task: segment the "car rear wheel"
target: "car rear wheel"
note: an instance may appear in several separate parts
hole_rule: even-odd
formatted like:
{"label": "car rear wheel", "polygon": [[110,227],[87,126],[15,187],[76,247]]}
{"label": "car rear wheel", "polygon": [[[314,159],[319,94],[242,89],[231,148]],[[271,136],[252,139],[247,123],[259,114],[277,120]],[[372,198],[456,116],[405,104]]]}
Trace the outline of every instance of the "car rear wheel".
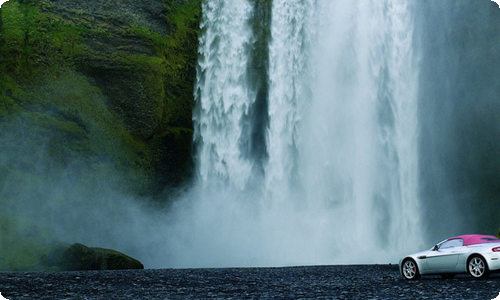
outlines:
{"label": "car rear wheel", "polygon": [[413,259],[407,259],[403,261],[402,266],[402,274],[405,279],[410,280],[419,279],[420,275],[417,264],[416,263]]}
{"label": "car rear wheel", "polygon": [[474,278],[478,279],[485,278],[489,276],[489,272],[488,267],[484,258],[480,256],[476,255],[469,258],[467,266],[468,273]]}

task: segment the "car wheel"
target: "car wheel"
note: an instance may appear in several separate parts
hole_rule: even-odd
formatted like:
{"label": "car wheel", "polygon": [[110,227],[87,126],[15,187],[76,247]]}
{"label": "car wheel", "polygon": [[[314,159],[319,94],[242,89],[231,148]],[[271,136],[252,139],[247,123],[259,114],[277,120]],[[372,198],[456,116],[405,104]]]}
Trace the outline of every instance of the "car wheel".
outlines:
{"label": "car wheel", "polygon": [[402,274],[405,279],[410,280],[419,279],[420,275],[417,264],[416,263],[413,259],[407,259],[403,261],[402,266]]}
{"label": "car wheel", "polygon": [[469,258],[467,266],[468,273],[474,278],[478,279],[485,278],[489,276],[489,272],[488,267],[484,258],[480,256],[476,255]]}

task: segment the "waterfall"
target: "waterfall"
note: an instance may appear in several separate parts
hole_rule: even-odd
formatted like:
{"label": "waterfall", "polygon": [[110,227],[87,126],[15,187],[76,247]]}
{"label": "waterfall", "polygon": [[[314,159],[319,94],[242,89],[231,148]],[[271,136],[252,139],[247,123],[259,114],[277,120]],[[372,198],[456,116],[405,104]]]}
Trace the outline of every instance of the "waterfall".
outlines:
{"label": "waterfall", "polygon": [[[418,72],[413,34],[412,7],[407,0],[312,1],[290,0],[273,0],[269,46],[267,125],[265,129],[267,159],[258,162],[248,145],[253,143],[249,134],[250,112],[255,104],[256,93],[251,82],[257,79],[249,75],[254,39],[252,22],[255,6],[249,0],[227,1],[205,0],[204,4],[194,119],[197,150],[197,183],[188,205],[184,204],[177,215],[181,219],[169,240],[175,245],[172,256],[179,266],[237,266],[396,262],[401,254],[414,249],[421,241],[418,188],[417,98]],[[257,163],[262,164],[260,173],[254,170]]]}
{"label": "waterfall", "polygon": [[248,116],[249,110],[255,99],[255,93],[250,89],[247,64],[250,59],[252,42],[252,31],[250,21],[252,14],[253,8],[247,0],[237,0],[233,1],[205,1],[202,8],[204,15],[201,24],[202,33],[199,49],[200,55],[197,74],[196,93],[197,106],[193,118],[195,125],[195,138],[198,145],[198,170],[200,179],[206,186],[215,182],[243,189],[251,176],[252,164],[249,157],[245,157],[241,148],[249,137],[244,135],[245,130],[242,124]]}
{"label": "waterfall", "polygon": [[268,138],[269,158],[266,174],[274,202],[280,194],[291,200],[290,194],[297,194],[297,186],[301,188],[302,213],[294,218],[305,226],[310,226],[310,232],[320,232],[312,243],[318,247],[327,247],[341,257],[341,252],[349,245],[344,260],[349,260],[359,240],[363,240],[373,247],[392,249],[401,248],[408,243],[418,243],[419,226],[417,127],[417,87],[418,73],[413,49],[411,9],[406,1],[318,1],[315,6],[305,1],[274,1],[272,29],[270,87],[270,125]]}
{"label": "waterfall", "polygon": [[418,193],[418,121],[417,117],[418,103],[417,95],[418,91],[418,69],[413,46],[413,23],[409,3],[399,0],[388,1],[387,10],[388,24],[386,33],[387,69],[387,89],[391,94],[388,101],[393,113],[392,131],[384,128],[383,140],[392,159],[391,164],[391,174],[396,177],[391,180],[398,187],[392,194],[391,211],[394,225],[391,227],[390,236],[397,237],[399,247],[410,242],[419,236],[423,238],[422,226],[419,214],[421,210]]}
{"label": "waterfall", "polygon": [[272,24],[271,31],[272,40],[269,52],[270,59],[269,83],[269,117],[270,123],[267,138],[269,160],[266,169],[266,188],[272,199],[279,197],[285,197],[292,186],[291,180],[294,174],[297,156],[298,130],[301,106],[305,104],[309,98],[307,86],[307,65],[308,57],[304,50],[308,47],[307,24],[307,13],[312,11],[312,1],[306,1],[296,0],[292,1],[282,0],[275,0],[273,4]]}

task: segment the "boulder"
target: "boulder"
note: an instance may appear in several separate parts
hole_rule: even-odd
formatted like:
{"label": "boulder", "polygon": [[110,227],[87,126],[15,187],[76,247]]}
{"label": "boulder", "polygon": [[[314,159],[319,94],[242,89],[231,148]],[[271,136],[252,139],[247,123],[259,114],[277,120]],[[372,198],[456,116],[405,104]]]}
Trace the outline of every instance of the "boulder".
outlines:
{"label": "boulder", "polygon": [[114,250],[101,248],[93,248],[77,243],[76,243],[68,247],[62,254],[59,263],[61,270],[70,271],[93,270],[114,270],[137,269],[144,269],[143,264],[136,259]]}

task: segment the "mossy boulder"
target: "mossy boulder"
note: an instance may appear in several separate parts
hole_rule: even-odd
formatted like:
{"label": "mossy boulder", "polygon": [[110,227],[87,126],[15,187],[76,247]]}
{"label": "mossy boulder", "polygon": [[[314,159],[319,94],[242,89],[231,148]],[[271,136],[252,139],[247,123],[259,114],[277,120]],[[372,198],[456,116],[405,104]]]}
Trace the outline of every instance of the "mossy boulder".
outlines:
{"label": "mossy boulder", "polygon": [[[88,247],[79,243],[75,243],[61,253],[60,249],[56,250],[61,254],[59,265],[61,270],[70,271],[95,270],[114,270],[137,269],[144,269],[143,263],[131,257],[117,251],[109,249]],[[52,257],[52,261],[54,261],[54,257]]]}

